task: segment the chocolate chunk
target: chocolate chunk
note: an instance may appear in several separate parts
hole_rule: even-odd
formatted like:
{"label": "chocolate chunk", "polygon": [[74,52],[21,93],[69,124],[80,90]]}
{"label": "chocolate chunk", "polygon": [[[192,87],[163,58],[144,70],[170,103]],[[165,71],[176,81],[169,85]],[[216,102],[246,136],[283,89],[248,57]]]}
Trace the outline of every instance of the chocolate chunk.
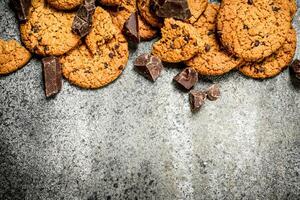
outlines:
{"label": "chocolate chunk", "polygon": [[253,4],[253,0],[248,0],[248,4],[251,5]]}
{"label": "chocolate chunk", "polygon": [[135,69],[138,72],[148,79],[152,81],[155,81],[159,76],[163,68],[162,62],[161,61],[158,57],[150,55],[151,54],[143,54],[139,56],[138,56],[134,63]]}
{"label": "chocolate chunk", "polygon": [[61,90],[62,84],[62,78],[61,67],[59,63],[58,58],[53,56],[51,56],[42,59],[43,67],[44,84],[45,88],[45,93],[46,97],[50,97],[55,95]]}
{"label": "chocolate chunk", "polygon": [[191,17],[191,12],[189,8],[187,0],[154,0],[155,7],[155,11],[156,15],[160,17],[167,18],[183,19],[187,19]]}
{"label": "chocolate chunk", "polygon": [[20,22],[26,22],[28,18],[26,17],[28,17],[29,9],[31,5],[31,0],[11,0],[11,3],[14,8],[15,11]]}
{"label": "chocolate chunk", "polygon": [[80,7],[77,12],[72,25],[72,31],[76,34],[77,34],[81,37],[83,37],[87,35],[90,31],[92,26],[92,16],[95,10],[95,1],[93,0],[85,0],[84,4],[80,6]]}
{"label": "chocolate chunk", "polygon": [[201,107],[202,107],[205,102],[207,94],[206,93],[201,91],[196,91],[194,90],[189,93],[189,99],[191,110],[194,111],[192,112],[199,111]]}
{"label": "chocolate chunk", "polygon": [[256,47],[260,45],[260,43],[257,39],[254,44],[255,48]]}
{"label": "chocolate chunk", "polygon": [[125,23],[123,27],[122,32],[126,35],[129,40],[137,44],[138,43],[140,42],[139,30],[138,19],[138,13],[136,12],[134,13],[132,13]]}
{"label": "chocolate chunk", "polygon": [[205,45],[205,51],[208,52],[210,51],[211,47],[210,45],[206,44]]}
{"label": "chocolate chunk", "polygon": [[188,90],[190,90],[198,81],[198,74],[194,69],[190,68],[185,68],[184,70],[175,76],[173,80],[175,81],[184,88]]}
{"label": "chocolate chunk", "polygon": [[208,88],[206,92],[207,96],[208,99],[212,101],[213,101],[217,100],[220,96],[220,92],[219,87],[217,84],[214,84]]}
{"label": "chocolate chunk", "polygon": [[291,69],[297,79],[300,79],[300,60],[297,59],[294,61],[293,62],[290,66]]}

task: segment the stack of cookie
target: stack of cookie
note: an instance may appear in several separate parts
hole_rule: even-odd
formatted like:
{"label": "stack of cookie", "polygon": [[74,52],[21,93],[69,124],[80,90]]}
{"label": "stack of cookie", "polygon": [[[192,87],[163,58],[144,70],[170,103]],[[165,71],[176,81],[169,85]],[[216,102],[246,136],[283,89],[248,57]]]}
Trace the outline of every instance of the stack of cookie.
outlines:
{"label": "stack of cookie", "polygon": [[237,69],[247,76],[254,78],[267,78],[272,77],[280,73],[291,61],[294,55],[296,47],[296,33],[291,24],[292,19],[296,11],[296,4],[294,0],[287,1],[285,0],[227,0],[222,2],[221,5],[209,3],[204,12],[197,20],[184,22],[172,19],[165,19],[164,24],[161,30],[162,34],[162,38],[153,45],[152,53],[160,57],[163,61],[172,63],[183,62],[189,67],[194,68],[200,75],[221,75],[228,72],[233,69]]}

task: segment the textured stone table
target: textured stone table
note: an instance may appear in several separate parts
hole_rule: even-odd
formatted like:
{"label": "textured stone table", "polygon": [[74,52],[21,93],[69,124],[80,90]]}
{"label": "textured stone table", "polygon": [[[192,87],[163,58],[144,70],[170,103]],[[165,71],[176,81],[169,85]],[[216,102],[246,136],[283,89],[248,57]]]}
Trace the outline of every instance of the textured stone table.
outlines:
{"label": "textured stone table", "polygon": [[[26,199],[30,200],[43,199],[68,199],[72,200],[81,199],[161,199],[165,200],[184,199],[300,199],[300,88],[293,84],[288,70],[272,80],[258,81],[247,78],[236,72],[212,79],[221,85],[222,96],[217,102],[207,102],[200,113],[194,114],[190,112],[187,94],[176,89],[172,83],[172,78],[180,69],[167,67],[160,78],[154,83],[149,82],[132,70],[132,62],[139,54],[150,51],[151,42],[141,44],[137,52],[132,52],[130,61],[124,73],[117,81],[105,88],[92,91],[82,90],[64,81],[61,93],[54,99],[46,100],[43,91],[41,64],[38,58],[33,58],[27,66],[15,73],[8,76],[0,77],[0,199]],[[13,13],[8,6],[8,0],[0,0],[0,37],[5,39],[14,38],[19,40],[18,26]],[[206,88],[208,83],[200,81],[196,88]],[[300,22],[299,15],[294,20],[295,26]],[[298,49],[296,57],[300,57]]]}

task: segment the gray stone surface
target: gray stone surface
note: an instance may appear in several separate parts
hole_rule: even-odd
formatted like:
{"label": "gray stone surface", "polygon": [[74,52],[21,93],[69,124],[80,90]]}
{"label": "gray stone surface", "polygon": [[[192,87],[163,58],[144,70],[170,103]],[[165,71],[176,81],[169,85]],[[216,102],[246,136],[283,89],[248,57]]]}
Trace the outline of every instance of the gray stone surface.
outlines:
{"label": "gray stone surface", "polygon": [[[176,89],[172,83],[172,78],[180,69],[167,67],[160,78],[154,83],[149,82],[132,70],[132,62],[139,54],[150,51],[151,42],[141,44],[138,50],[132,54],[128,65],[124,73],[116,82],[100,90],[88,91],[77,88],[64,81],[62,92],[54,99],[46,100],[44,95],[40,60],[35,58],[24,68],[8,76],[0,76],[0,199],[26,199],[30,200],[43,199],[91,200],[102,199],[162,199],[166,200],[187,199],[300,199],[300,89],[292,81],[287,70],[276,78],[260,81],[249,79],[236,72],[212,79],[221,85],[222,98],[215,102],[207,102],[200,113],[194,114],[190,112],[187,94]],[[8,6],[8,0],[0,0],[0,37],[7,39],[14,38],[19,40],[18,26],[13,13]],[[209,84],[201,80],[196,88],[206,88]],[[300,20],[298,14],[293,23],[298,27]],[[296,57],[300,57],[298,48]]]}

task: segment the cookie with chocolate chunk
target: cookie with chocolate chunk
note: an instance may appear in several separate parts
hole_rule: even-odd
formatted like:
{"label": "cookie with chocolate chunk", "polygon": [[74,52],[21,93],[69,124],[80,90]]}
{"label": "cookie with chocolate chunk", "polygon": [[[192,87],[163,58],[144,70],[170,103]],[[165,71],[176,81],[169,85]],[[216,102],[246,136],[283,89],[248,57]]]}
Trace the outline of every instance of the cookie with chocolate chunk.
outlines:
{"label": "cookie with chocolate chunk", "polygon": [[164,27],[161,30],[162,34],[162,38],[154,44],[152,50],[152,54],[158,56],[162,61],[166,62],[175,63],[185,61],[191,59],[195,54],[199,52],[200,49],[203,49],[203,43],[196,29],[191,25],[187,23],[177,20],[171,19],[173,18],[165,19]]}
{"label": "cookie with chocolate chunk", "polygon": [[238,57],[248,61],[256,61],[269,56],[281,47],[285,40],[286,34],[290,27],[291,16],[289,10],[285,8],[285,0],[233,0],[227,1],[222,1],[222,3],[219,11],[217,23],[220,39],[227,50]]}
{"label": "cookie with chocolate chunk", "polygon": [[45,4],[44,0],[32,0],[32,7],[30,8],[28,20],[26,23],[20,25],[21,38],[27,49],[36,54],[44,56],[51,55],[57,56],[63,54],[76,47],[80,42],[80,37],[72,32],[72,23],[76,13],[70,12],[64,12],[58,11],[52,8]]}
{"label": "cookie with chocolate chunk", "polygon": [[237,67],[242,64],[242,60],[235,57],[227,53],[222,47],[219,43],[217,37],[215,33],[216,21],[217,13],[218,15],[219,5],[217,4],[210,3],[205,11],[197,21],[193,25],[197,30],[197,31],[202,38],[205,44],[204,49],[190,60],[186,61],[185,64],[190,67],[194,68],[199,74],[204,75],[221,75]]}
{"label": "cookie with chocolate chunk", "polygon": [[286,69],[289,64],[292,60],[294,56],[296,48],[296,42],[297,38],[296,36],[296,32],[294,28],[290,28],[283,46],[270,56],[257,63],[249,63],[243,66],[238,70],[245,75],[253,78],[257,78],[261,79],[273,77],[277,75],[285,69]]}
{"label": "cookie with chocolate chunk", "polygon": [[114,36],[110,41],[98,47],[97,53],[93,54],[90,52],[85,44],[83,44],[77,48],[67,53],[67,54],[60,58],[63,76],[69,81],[73,84],[83,88],[90,89],[94,89],[102,87],[112,82],[119,77],[123,70],[126,66],[128,59],[129,52],[128,51],[128,45],[126,40],[123,35],[120,33]]}
{"label": "cookie with chocolate chunk", "polygon": [[13,72],[23,67],[30,60],[31,56],[30,52],[18,43],[17,41],[13,40],[5,41],[1,39],[0,40],[0,75],[8,74]]}
{"label": "cookie with chocolate chunk", "polygon": [[100,7],[97,7],[93,16],[91,32],[87,35],[85,41],[87,46],[91,51],[94,55],[96,53],[99,48],[99,46],[101,46],[108,41],[112,39],[115,35],[119,33],[119,31],[115,25],[113,25],[111,17],[109,13]]}
{"label": "cookie with chocolate chunk", "polygon": [[47,0],[48,4],[55,8],[59,10],[69,10],[74,9],[79,6],[79,5],[83,3],[84,0]]}

